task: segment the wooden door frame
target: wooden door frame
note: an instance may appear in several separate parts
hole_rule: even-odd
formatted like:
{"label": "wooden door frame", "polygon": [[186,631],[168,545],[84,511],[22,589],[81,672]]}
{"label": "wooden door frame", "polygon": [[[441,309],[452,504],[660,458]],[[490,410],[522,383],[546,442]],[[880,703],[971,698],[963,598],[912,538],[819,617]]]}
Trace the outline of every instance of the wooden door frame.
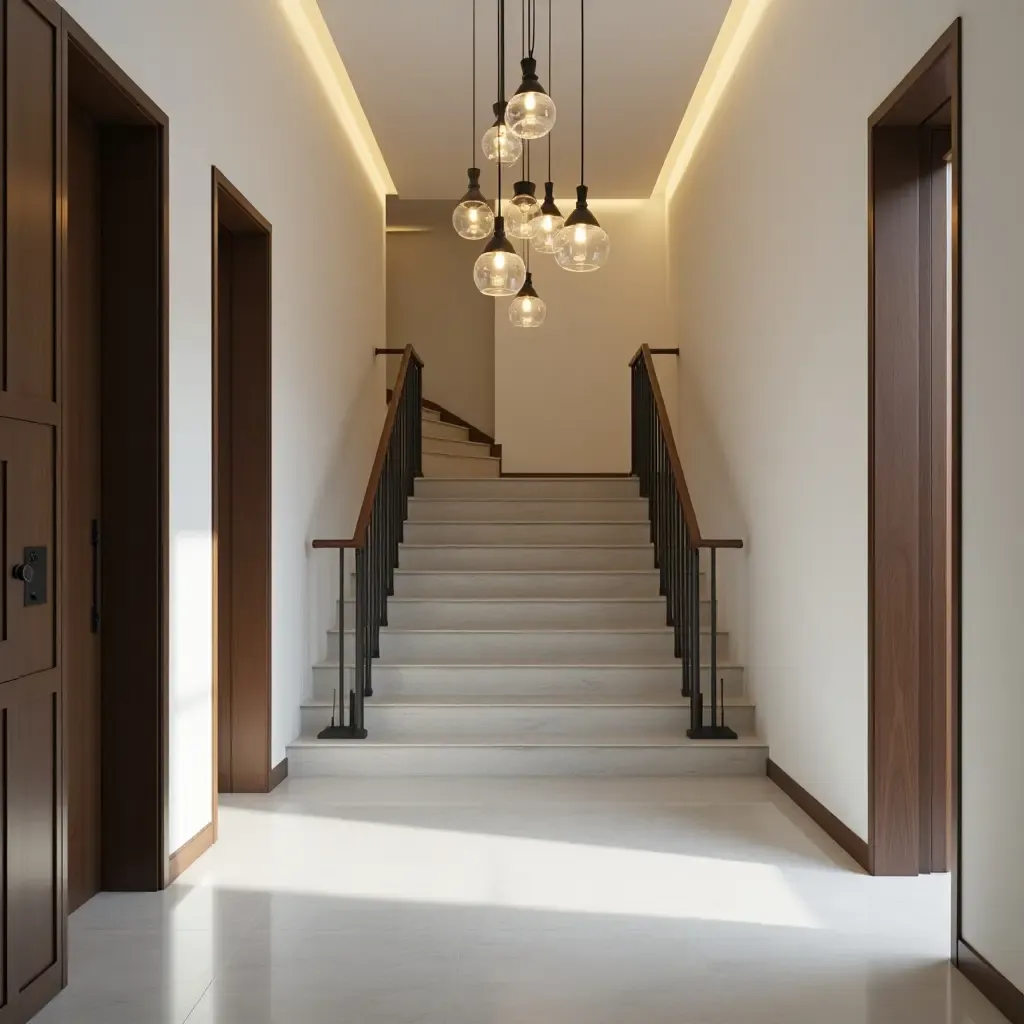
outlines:
{"label": "wooden door frame", "polygon": [[[62,139],[66,140],[69,102],[68,54],[73,46],[138,111],[140,122],[153,129],[159,138],[159,219],[157,252],[150,254],[160,276],[156,284],[159,308],[156,334],[159,408],[150,439],[158,464],[157,502],[138,512],[139,517],[152,516],[148,527],[158,539],[155,587],[138,595],[138,616],[159,639],[152,664],[135,678],[150,681],[147,687],[134,687],[131,705],[123,712],[140,726],[121,733],[129,738],[116,751],[118,761],[148,766],[145,773],[155,784],[144,796],[158,805],[150,830],[144,833],[132,819],[128,804],[113,813],[124,812],[113,826],[118,830],[118,859],[104,879],[106,887],[129,890],[159,890],[168,884],[170,871],[169,826],[168,718],[169,712],[169,461],[168,457],[169,301],[169,120],[166,114],[139,88],[72,17],[62,11],[61,54],[63,85],[59,116]],[[63,282],[67,273],[67,202],[62,200],[60,217],[61,255],[60,277]],[[67,196],[67,156],[64,144],[60,172],[62,198]],[[63,845],[62,884],[66,900],[67,878],[67,838]],[[61,353],[64,360],[67,304],[61,310]],[[67,771],[67,737],[62,744],[62,777]],[[65,781],[63,814],[66,825],[67,811]],[[64,478],[63,448],[58,473]],[[59,583],[61,605],[64,593],[63,575]],[[64,574],[62,557],[59,572]]]}
{"label": "wooden door frame", "polygon": [[[869,119],[869,438],[868,514],[869,642],[869,870],[880,875],[917,875],[920,871],[947,870],[956,859],[956,755],[954,742],[959,697],[960,549],[961,157],[961,20],[956,21]],[[935,208],[922,148],[937,123],[948,125],[951,140],[952,200],[948,375],[943,374],[950,402],[949,438],[942,443],[942,463],[930,438],[922,445],[922,419],[932,408],[931,354],[935,247],[929,219]],[[921,503],[934,500],[934,468],[944,465],[950,494],[944,526],[950,557],[938,583],[932,570],[934,550],[922,551],[926,518]],[[928,672],[932,655],[945,640],[944,672]],[[894,356],[880,365],[876,335],[885,337]],[[876,516],[882,508],[885,546],[877,544]],[[945,628],[936,626],[935,601],[944,609]],[[949,717],[931,714],[939,701],[950,706]],[[922,783],[922,765],[932,770]],[[937,786],[928,785],[932,774],[941,781]],[[880,472],[885,486],[875,487]]]}
{"label": "wooden door frame", "polygon": [[[265,487],[259,524],[265,535],[265,549],[258,556],[265,561],[265,594],[256,617],[259,622],[251,637],[251,646],[262,651],[256,672],[247,675],[248,685],[243,706],[250,732],[254,729],[261,737],[257,750],[250,749],[235,760],[235,748],[232,744],[232,792],[270,792],[287,774],[287,760],[272,767],[271,606],[271,483],[272,409],[271,384],[272,338],[272,225],[219,168],[213,166],[211,175],[212,195],[212,255],[211,280],[212,304],[212,520],[214,527],[214,558],[213,715],[212,746],[213,755],[212,836],[216,840],[220,786],[220,707],[223,683],[220,677],[221,646],[224,641],[219,620],[219,596],[220,590],[218,536],[220,520],[221,462],[221,366],[222,349],[220,326],[220,234],[221,228],[240,238],[258,238],[267,263],[261,269],[265,274],[265,338],[260,339],[265,346],[265,360],[260,367],[264,389],[262,401],[265,431]],[[233,712],[231,730],[235,728]]]}

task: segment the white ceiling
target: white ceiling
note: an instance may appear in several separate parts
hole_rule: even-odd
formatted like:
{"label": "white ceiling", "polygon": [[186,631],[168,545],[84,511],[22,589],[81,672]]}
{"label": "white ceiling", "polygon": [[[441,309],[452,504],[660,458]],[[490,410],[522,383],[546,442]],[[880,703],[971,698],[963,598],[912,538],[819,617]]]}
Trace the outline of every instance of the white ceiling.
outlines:
{"label": "white ceiling", "polygon": [[[489,109],[496,96],[496,0],[318,0],[402,199],[458,199],[466,189],[465,170],[471,162],[481,167],[479,139],[493,119]],[[586,179],[594,198],[636,198],[649,196],[729,6],[729,0],[586,0]],[[537,0],[538,26],[536,47],[540,78],[558,105],[558,122],[552,134],[556,193],[570,196],[579,179],[579,3],[575,0],[553,0],[553,82],[548,79],[547,1]],[[521,39],[520,0],[506,0],[507,48],[506,96],[518,86]],[[477,4],[477,102],[472,137],[470,131],[472,3]],[[547,180],[547,140],[533,145],[533,181]],[[491,196],[495,189],[494,166],[484,170],[484,190]]]}

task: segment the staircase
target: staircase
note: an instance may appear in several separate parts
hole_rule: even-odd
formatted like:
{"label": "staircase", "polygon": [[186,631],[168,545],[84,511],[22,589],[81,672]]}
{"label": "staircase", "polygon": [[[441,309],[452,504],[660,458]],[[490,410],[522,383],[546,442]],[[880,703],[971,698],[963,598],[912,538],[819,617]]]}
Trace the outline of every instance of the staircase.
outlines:
{"label": "staircase", "polygon": [[[436,413],[423,410],[423,478],[416,481],[378,658],[373,667],[373,696],[366,701],[367,740],[317,740],[317,733],[329,723],[338,679],[338,646],[344,641],[346,667],[354,663],[354,610],[345,608],[346,636],[330,632],[327,660],[314,668],[314,692],[302,708],[302,734],[288,749],[290,774],[299,776],[600,775],[630,776],[764,774],[767,750],[755,735],[754,709],[744,693],[742,668],[729,664],[729,633],[718,633],[718,654],[727,723],[741,735],[736,742],[688,740],[689,700],[680,696],[681,674],[655,564],[647,504],[635,479],[502,479],[489,445],[471,443],[467,429],[441,423]],[[701,603],[702,663],[710,643],[711,602]]]}

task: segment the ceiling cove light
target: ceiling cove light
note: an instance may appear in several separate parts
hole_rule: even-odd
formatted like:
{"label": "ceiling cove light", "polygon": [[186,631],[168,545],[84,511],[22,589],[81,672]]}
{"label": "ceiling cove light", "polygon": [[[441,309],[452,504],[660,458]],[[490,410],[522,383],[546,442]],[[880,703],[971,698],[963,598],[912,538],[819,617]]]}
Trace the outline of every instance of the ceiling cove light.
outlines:
{"label": "ceiling cove light", "polygon": [[[481,293],[496,297],[516,295],[526,281],[526,266],[506,236],[502,208],[502,162],[498,161],[497,214],[494,223],[494,233],[474,265],[474,282]],[[498,81],[499,95],[503,95],[504,83],[505,5],[505,0],[498,0]]]}
{"label": "ceiling cove light", "polygon": [[536,37],[536,0],[525,0],[525,12],[526,22],[525,35],[528,42],[528,51],[521,60],[522,82],[505,109],[505,121],[513,134],[524,140],[534,140],[548,135],[554,126],[557,115],[555,103],[543,88],[536,73],[537,62],[534,57]]}
{"label": "ceiling cove light", "polygon": [[278,4],[309,64],[317,78],[376,193],[382,198],[397,192],[379,147],[333,38],[316,0],[278,0]]}
{"label": "ceiling cove light", "polygon": [[581,80],[581,161],[580,184],[577,188],[577,205],[556,236],[555,258],[559,266],[571,272],[591,272],[599,269],[606,264],[610,251],[610,239],[588,207],[584,171],[585,137],[585,90],[584,59],[585,51],[584,28],[584,0],[580,0]]}
{"label": "ceiling cove light", "polygon": [[532,274],[527,270],[525,282],[510,306],[509,311],[509,317],[513,326],[524,328],[536,328],[541,326],[545,321],[547,309],[546,304],[537,294],[532,283]]}
{"label": "ceiling cove light", "polygon": [[[454,211],[452,219],[454,228],[459,236],[468,240],[480,240],[489,236],[493,231],[494,215],[480,188],[480,169],[474,166],[468,169],[469,186],[468,190]],[[471,114],[471,152],[475,151],[476,67],[476,0],[472,0],[472,91]]]}

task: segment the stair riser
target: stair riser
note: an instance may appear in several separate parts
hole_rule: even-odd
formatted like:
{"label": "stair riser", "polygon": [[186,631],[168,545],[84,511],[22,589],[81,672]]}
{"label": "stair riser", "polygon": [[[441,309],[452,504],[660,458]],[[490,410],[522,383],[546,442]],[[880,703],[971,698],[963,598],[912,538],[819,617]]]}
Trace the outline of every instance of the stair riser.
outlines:
{"label": "stair riser", "polygon": [[[411,602],[391,599],[388,606],[388,626],[398,629],[595,629],[604,627],[615,628],[655,628],[666,625],[666,607],[664,599],[657,598],[648,601],[592,602],[577,600],[554,602],[537,601],[423,600]],[[355,602],[346,602],[346,624],[354,624]]]}
{"label": "stair riser", "polygon": [[[507,633],[397,632],[386,629],[380,635],[380,660],[387,663],[410,664],[531,664],[566,663],[579,664],[608,662],[613,664],[652,663],[662,664],[674,660],[674,643],[672,633],[667,630],[655,633],[575,632],[511,632]],[[328,660],[337,661],[339,633],[332,630],[328,635]],[[718,659],[726,663],[729,659],[727,634],[719,634]],[[346,633],[346,663],[354,660],[354,635]],[[702,634],[702,663],[707,663],[710,655],[710,636]]]}
{"label": "stair riser", "polygon": [[[412,629],[502,629],[633,628],[652,628],[668,625],[666,600],[659,596],[644,600],[617,600],[613,597],[591,601],[584,597],[546,601],[542,596],[509,600],[482,595],[461,599],[452,599],[434,596],[409,600],[396,595],[388,604],[388,625],[393,628]],[[700,628],[709,630],[711,623],[711,602],[701,602]],[[355,620],[355,602],[346,601],[346,625],[351,626]]]}
{"label": "stair riser", "polygon": [[[533,599],[556,598],[628,598],[660,596],[658,571],[579,572],[575,574],[571,571],[549,572],[540,571],[519,573],[508,571],[454,572],[397,572],[395,576],[395,596],[415,598],[528,598]],[[706,576],[701,574],[702,623],[710,617],[709,586]],[[354,593],[354,575],[352,573],[350,593]]]}
{"label": "stair riser", "polygon": [[638,499],[614,501],[461,500],[447,501],[413,498],[409,505],[409,521],[414,522],[466,522],[470,521],[525,522],[639,522],[648,523],[648,504]]}
{"label": "stair riser", "polygon": [[658,597],[658,576],[656,572],[642,573],[586,573],[580,574],[495,572],[491,573],[398,573],[395,577],[395,597],[440,599],[449,598],[575,598]]}
{"label": "stair riser", "polygon": [[470,441],[470,435],[468,428],[442,422],[429,420],[424,420],[422,428],[424,441],[429,438],[463,441]]}
{"label": "stair riser", "polygon": [[[366,706],[366,726],[376,740],[411,743],[436,741],[440,739],[470,742],[493,740],[498,743],[529,742],[534,738],[594,741],[596,737],[614,738],[617,742],[633,742],[653,737],[682,738],[690,724],[690,708],[681,701],[679,707],[567,707],[549,706],[451,707],[437,706],[419,707],[380,705],[369,699]],[[305,706],[302,710],[302,735],[314,735],[331,723],[330,706]],[[726,707],[725,722],[741,735],[752,735],[754,731],[754,709],[748,705]],[[710,708],[705,707],[705,724],[711,724]]]}
{"label": "stair riser", "polygon": [[598,500],[623,500],[640,497],[638,480],[631,478],[588,478],[570,479],[520,478],[504,477],[484,485],[475,481],[454,479],[444,480],[418,479],[415,484],[415,497],[444,500],[476,499],[481,500],[494,498],[512,500],[522,499],[583,501]]}
{"label": "stair riser", "polygon": [[[557,697],[566,700],[600,697],[630,701],[675,699],[681,692],[682,667],[680,662],[653,667],[577,666],[520,666],[480,668],[473,666],[395,666],[376,662],[371,675],[375,692],[395,701],[404,697],[448,699],[470,698],[482,694],[495,697],[507,697],[510,701]],[[324,665],[313,668],[314,696],[319,700],[331,700],[340,683],[337,665]],[[739,700],[744,697],[743,669],[739,667],[720,667],[719,675],[726,698]],[[705,665],[701,674],[703,693],[710,694],[710,671]],[[346,666],[346,689],[352,689],[355,669],[349,661]]]}
{"label": "stair riser", "polygon": [[398,566],[403,569],[452,571],[555,570],[590,570],[651,569],[654,565],[654,550],[652,545],[621,547],[505,547],[491,546],[469,547],[439,547],[401,545]]}
{"label": "stair riser", "polygon": [[720,742],[661,749],[654,747],[394,747],[378,747],[355,741],[347,743],[292,746],[288,747],[289,773],[293,778],[319,776],[361,778],[425,776],[506,777],[631,777],[688,776],[764,776],[767,752],[763,746],[746,746]]}
{"label": "stair riser", "polygon": [[454,439],[426,437],[423,438],[423,454],[443,454],[452,455],[464,458],[491,458],[491,449],[489,445]]}
{"label": "stair riser", "polygon": [[427,408],[422,408],[422,418],[424,422],[439,422],[441,415],[439,411]]}
{"label": "stair riser", "polygon": [[647,523],[624,524],[614,523],[456,523],[406,522],[404,530],[405,543],[416,545],[518,545],[588,545],[609,544],[614,545],[645,544],[651,540]]}
{"label": "stair riser", "polygon": [[447,478],[465,479],[470,478],[500,478],[500,465],[498,460],[487,458],[456,458],[440,455],[434,455],[424,452],[422,458],[422,467],[425,477],[442,479]]}

